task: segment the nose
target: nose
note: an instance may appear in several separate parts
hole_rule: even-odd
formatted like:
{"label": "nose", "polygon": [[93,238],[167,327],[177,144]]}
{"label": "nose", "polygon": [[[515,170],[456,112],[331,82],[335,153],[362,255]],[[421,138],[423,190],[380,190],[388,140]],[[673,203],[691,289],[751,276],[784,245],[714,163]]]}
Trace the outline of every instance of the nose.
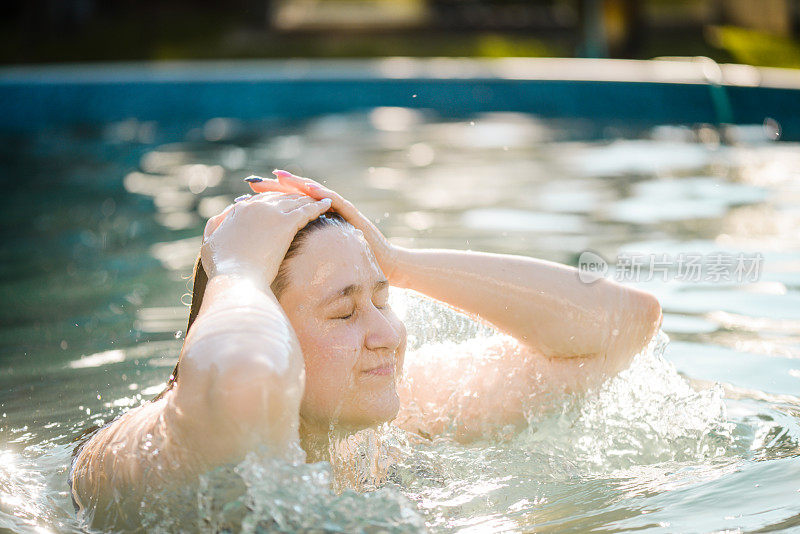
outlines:
{"label": "nose", "polygon": [[401,336],[399,330],[390,318],[388,313],[371,305],[367,317],[365,344],[367,349],[374,350],[385,350],[396,351],[400,344],[401,340]]}

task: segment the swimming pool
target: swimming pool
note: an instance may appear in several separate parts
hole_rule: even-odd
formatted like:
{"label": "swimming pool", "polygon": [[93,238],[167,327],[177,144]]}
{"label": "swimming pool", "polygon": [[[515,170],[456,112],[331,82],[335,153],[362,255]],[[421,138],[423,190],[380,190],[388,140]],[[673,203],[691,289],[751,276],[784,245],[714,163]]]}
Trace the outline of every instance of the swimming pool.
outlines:
{"label": "swimming pool", "polygon": [[[204,220],[246,189],[240,178],[282,168],[322,179],[356,203],[398,244],[419,247],[449,247],[524,254],[576,265],[587,250],[622,269],[624,258],[656,258],[669,266],[631,281],[655,293],[663,303],[666,335],[617,380],[585,399],[575,399],[556,415],[534,416],[523,433],[468,447],[443,442],[411,447],[390,434],[381,439],[406,452],[389,485],[364,494],[330,492],[325,465],[284,468],[251,457],[232,473],[211,473],[192,497],[193,510],[171,508],[154,497],[143,520],[147,528],[217,530],[232,522],[252,530],[312,528],[405,531],[493,530],[550,532],[776,530],[800,526],[800,296],[800,240],[800,144],[771,141],[772,129],[761,126],[730,128],[726,144],[713,126],[615,125],[513,112],[470,112],[458,117],[398,106],[319,114],[304,119],[114,120],[73,127],[54,125],[3,137],[2,262],[0,352],[0,528],[14,531],[80,532],[65,485],[71,439],[87,426],[107,420],[158,393],[177,356],[188,310],[182,303]],[[485,331],[463,318],[402,292],[391,296],[406,319],[412,347],[479,345]],[[757,278],[740,281],[710,274],[714,257],[763,257]],[[681,254],[702,257],[706,271],[697,281],[677,271]]]}

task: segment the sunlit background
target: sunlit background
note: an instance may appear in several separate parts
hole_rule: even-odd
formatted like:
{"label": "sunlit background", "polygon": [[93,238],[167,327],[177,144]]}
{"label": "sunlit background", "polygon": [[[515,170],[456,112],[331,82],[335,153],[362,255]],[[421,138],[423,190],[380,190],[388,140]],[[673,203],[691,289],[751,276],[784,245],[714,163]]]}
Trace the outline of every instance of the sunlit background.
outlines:
{"label": "sunlit background", "polygon": [[506,57],[580,56],[648,59],[659,56],[707,56],[719,61],[778,67],[800,67],[799,10],[796,0],[552,0],[232,0],[227,2],[172,0],[130,2],[87,0],[35,0],[27,2],[5,2],[0,20],[0,61],[11,63],[118,60],[205,59],[216,58],[430,56]]}
{"label": "sunlit background", "polygon": [[[185,333],[191,271],[205,220],[247,190],[241,178],[282,168],[320,179],[353,201],[399,246],[468,249],[527,255],[577,266],[587,251],[614,267],[616,257],[669,258],[665,270],[624,281],[656,293],[664,309],[664,335],[619,378],[555,414],[531,414],[523,433],[464,448],[445,441],[407,449],[391,485],[362,495],[330,492],[327,466],[286,467],[252,460],[190,488],[191,513],[158,494],[143,505],[142,528],[191,531],[316,529],[335,531],[717,532],[790,531],[800,527],[800,69],[800,2],[792,0],[232,0],[228,2],[41,0],[0,6],[0,436],[0,532],[84,532],[73,511],[66,483],[72,440],[92,424],[102,424],[157,395],[174,365]],[[487,331],[448,310],[398,290],[392,303],[408,324],[410,348],[456,354],[480,349]],[[681,277],[677,257],[711,257],[762,257],[755,279]],[[232,476],[247,484],[245,495],[219,504],[214,483]]]}

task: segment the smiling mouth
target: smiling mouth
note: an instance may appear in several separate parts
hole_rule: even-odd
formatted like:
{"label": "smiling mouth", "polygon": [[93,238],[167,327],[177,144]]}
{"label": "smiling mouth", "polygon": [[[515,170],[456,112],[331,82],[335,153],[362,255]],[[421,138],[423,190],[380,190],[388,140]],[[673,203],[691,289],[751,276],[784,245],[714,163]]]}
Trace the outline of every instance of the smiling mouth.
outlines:
{"label": "smiling mouth", "polygon": [[368,375],[375,376],[387,376],[395,374],[395,365],[392,363],[386,363],[363,371],[363,373]]}

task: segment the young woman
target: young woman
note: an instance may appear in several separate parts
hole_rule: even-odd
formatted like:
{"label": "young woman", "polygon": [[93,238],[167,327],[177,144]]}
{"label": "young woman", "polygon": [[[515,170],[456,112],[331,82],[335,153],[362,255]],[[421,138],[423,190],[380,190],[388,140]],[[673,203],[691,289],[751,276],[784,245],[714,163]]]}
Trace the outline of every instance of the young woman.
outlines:
{"label": "young woman", "polygon": [[[397,426],[422,436],[448,435],[464,443],[525,422],[526,411],[548,409],[564,393],[584,391],[623,370],[645,346],[660,326],[661,310],[654,296],[604,279],[591,284],[581,283],[574,268],[525,257],[450,250],[411,250],[393,246],[351,203],[314,181],[276,170],[277,179],[247,178],[256,195],[233,204],[208,221],[195,276],[190,327],[168,389],[154,401],[130,411],[93,435],[80,449],[74,461],[71,482],[76,503],[93,514],[95,525],[125,515],[125,503],[138,503],[145,491],[182,483],[214,467],[241,460],[250,450],[267,448],[275,457],[288,457],[300,445],[309,461],[327,460],[330,430],[345,434],[393,420]],[[389,285],[418,291],[486,322],[506,335],[477,355],[436,353],[417,358],[403,371],[407,331],[388,305]],[[467,365],[471,369],[467,379],[460,375]]]}

